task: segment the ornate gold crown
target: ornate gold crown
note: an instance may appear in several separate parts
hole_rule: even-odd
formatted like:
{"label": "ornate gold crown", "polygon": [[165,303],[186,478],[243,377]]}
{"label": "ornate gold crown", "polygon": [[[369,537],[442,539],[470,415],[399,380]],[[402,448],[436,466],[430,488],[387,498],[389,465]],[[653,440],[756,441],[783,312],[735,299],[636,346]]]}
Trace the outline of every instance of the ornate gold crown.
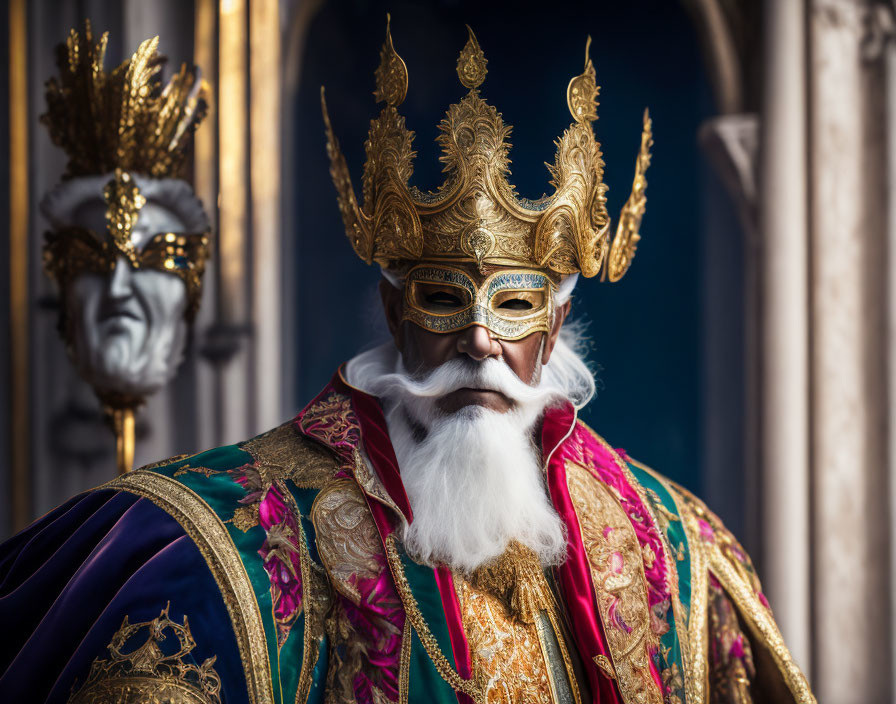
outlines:
{"label": "ornate gold crown", "polygon": [[143,41],[133,56],[109,73],[105,72],[104,64],[108,32],[95,45],[90,23],[86,20],[82,35],[72,30],[66,42],[57,48],[58,79],[52,78],[47,82],[46,95],[48,110],[40,119],[48,126],[52,141],[69,155],[65,177],[109,173],[117,168],[158,178],[177,175],[184,162],[192,134],[206,113],[205,90],[197,68],[184,64],[163,89],[160,74],[163,58],[157,53],[159,37]]}
{"label": "ornate gold crown", "polygon": [[[169,618],[170,602],[158,617],[148,622],[130,624],[127,615],[108,646],[109,659],[96,658],[82,687],[71,695],[71,704],[100,704],[110,702],[175,702],[187,704],[220,704],[221,679],[213,667],[217,656],[206,659],[201,665],[195,664],[191,652],[196,646],[186,615],[181,625]],[[162,645],[171,634],[177,641],[176,651],[169,655],[164,652]]]}
{"label": "ornate gold crown", "polygon": [[479,88],[486,76],[486,59],[472,31],[457,61],[457,75],[469,92],[450,108],[438,128],[446,181],[435,192],[422,192],[408,184],[413,168],[412,133],[397,109],[407,95],[408,77],[406,65],[394,49],[387,15],[387,32],[376,74],[375,98],[386,104],[378,117],[371,121],[362,182],[363,208],[357,201],[348,168],[331,125],[322,88],[321,95],[331,168],[346,232],[357,254],[364,260],[400,272],[416,261],[472,262],[479,266],[523,266],[561,275],[578,273],[590,278],[603,270],[603,278],[616,281],[626,273],[635,252],[646,201],[646,175],[652,142],[651,121],[646,109],[632,192],[624,206],[611,247],[603,177],[604,161],[591,124],[597,118],[598,92],[593,65],[589,57],[590,36],[587,41],[585,67],[567,86],[567,102],[574,121],[559,140],[554,165],[547,165],[555,192],[536,201],[520,198],[509,181],[509,126],[504,124],[500,113],[480,97]]}

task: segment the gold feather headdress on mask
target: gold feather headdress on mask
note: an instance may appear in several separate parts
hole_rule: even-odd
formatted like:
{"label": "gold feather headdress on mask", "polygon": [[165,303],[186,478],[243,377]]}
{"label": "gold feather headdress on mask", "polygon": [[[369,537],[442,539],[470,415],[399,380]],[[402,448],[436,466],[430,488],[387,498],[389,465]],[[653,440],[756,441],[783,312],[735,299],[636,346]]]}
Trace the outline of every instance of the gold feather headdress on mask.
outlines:
{"label": "gold feather headdress on mask", "polygon": [[81,34],[72,30],[66,42],[57,48],[58,78],[52,77],[46,85],[47,112],[40,119],[48,128],[53,142],[67,153],[69,159],[65,177],[104,174],[119,169],[156,178],[177,176],[185,161],[193,133],[207,112],[204,87],[198,68],[185,65],[163,87],[160,74],[164,60],[158,53],[159,37],[143,41],[132,57],[107,74],[104,65],[108,36],[105,32],[96,44],[88,20]]}

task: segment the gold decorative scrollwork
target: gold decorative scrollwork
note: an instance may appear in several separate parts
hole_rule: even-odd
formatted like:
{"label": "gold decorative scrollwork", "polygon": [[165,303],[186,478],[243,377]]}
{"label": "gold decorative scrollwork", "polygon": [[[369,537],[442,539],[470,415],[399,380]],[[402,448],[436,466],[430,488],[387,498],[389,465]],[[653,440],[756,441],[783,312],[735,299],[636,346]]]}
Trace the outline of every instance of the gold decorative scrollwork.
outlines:
{"label": "gold decorative scrollwork", "polygon": [[[85,683],[70,697],[69,704],[138,704],[220,704],[221,679],[213,667],[217,656],[208,657],[200,666],[194,664],[187,658],[196,645],[191,633],[187,617],[179,624],[169,618],[170,601],[157,618],[147,622],[131,624],[127,615],[108,646],[109,658],[95,658]],[[173,633],[179,648],[173,653],[166,656],[161,645]],[[135,644],[142,635],[144,640],[139,645]]]}
{"label": "gold decorative scrollwork", "polygon": [[408,85],[408,75],[406,66],[403,60],[394,49],[390,28],[391,15],[387,14],[387,21],[386,40],[381,50],[380,64],[375,73],[376,87],[374,93],[377,102],[386,102],[388,106],[396,107],[402,103],[406,96]]}
{"label": "gold decorative scrollwork", "polygon": [[586,41],[585,56],[585,67],[583,73],[571,79],[567,89],[567,104],[572,115],[577,122],[584,123],[590,123],[597,119],[597,109],[598,105],[597,98],[600,90],[596,83],[596,73],[590,55],[591,38],[589,34]]}
{"label": "gold decorative scrollwork", "polygon": [[460,54],[457,63],[457,74],[462,85],[470,90],[476,90],[483,82],[487,73],[487,60],[471,28],[467,25],[469,37],[467,42]]}
{"label": "gold decorative scrollwork", "polygon": [[361,595],[356,586],[358,580],[375,578],[383,568],[383,550],[377,529],[363,494],[354,480],[342,479],[333,482],[318,495],[312,506],[311,515],[317,537],[317,548],[335,589],[357,604],[361,602]]}

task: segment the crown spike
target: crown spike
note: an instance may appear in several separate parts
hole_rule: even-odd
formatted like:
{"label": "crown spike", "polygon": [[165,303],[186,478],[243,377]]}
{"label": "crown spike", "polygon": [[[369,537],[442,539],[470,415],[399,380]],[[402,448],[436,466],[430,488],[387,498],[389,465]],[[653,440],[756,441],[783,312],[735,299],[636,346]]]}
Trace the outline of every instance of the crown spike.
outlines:
{"label": "crown spike", "polygon": [[646,208],[646,191],[647,185],[646,172],[650,164],[653,141],[652,120],[646,107],[643,116],[641,143],[637,158],[634,178],[631,193],[622,209],[614,238],[607,256],[601,278],[605,281],[618,282],[628,270],[635,255],[640,236],[640,227]]}
{"label": "crown spike", "polygon": [[377,102],[385,102],[392,107],[397,107],[403,102],[406,96],[408,87],[408,74],[406,65],[402,58],[396,52],[394,47],[390,29],[391,17],[387,12],[386,38],[380,52],[380,63],[375,73],[376,87],[374,93]]}
{"label": "crown spike", "polygon": [[468,39],[458,58],[457,65],[457,73],[462,85],[472,91],[477,90],[484,80],[487,73],[487,61],[471,27],[467,24],[468,34]]}
{"label": "crown spike", "polygon": [[567,101],[569,109],[574,119],[579,123],[592,122],[597,119],[597,114],[599,87],[596,83],[596,73],[590,55],[591,35],[586,38],[585,63],[583,73],[573,78],[568,85],[567,94]]}

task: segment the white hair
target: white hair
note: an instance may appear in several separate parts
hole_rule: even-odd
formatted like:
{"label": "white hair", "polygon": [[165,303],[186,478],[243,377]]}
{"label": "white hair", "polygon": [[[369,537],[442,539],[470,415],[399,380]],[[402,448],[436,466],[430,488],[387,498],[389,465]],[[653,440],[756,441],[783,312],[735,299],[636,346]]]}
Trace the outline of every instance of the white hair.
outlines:
{"label": "white hair", "polygon": [[[501,555],[512,540],[533,549],[545,567],[563,562],[566,552],[565,528],[548,497],[542,469],[541,450],[535,444],[534,431],[546,407],[570,401],[579,408],[594,395],[594,378],[579,353],[582,337],[580,328],[564,328],[538,383],[526,384],[498,357],[479,362],[463,357],[452,359],[422,377],[410,375],[392,341],[361,354],[348,362],[345,373],[348,383],[382,399],[391,440],[414,517],[404,528],[405,548],[414,559],[427,564],[446,564],[466,574]],[[503,393],[513,404],[505,414],[477,406],[467,406],[454,413],[443,412],[437,404],[442,397],[462,387],[490,389]]]}
{"label": "white hair", "polygon": [[[55,230],[78,224],[77,211],[86,203],[93,201],[105,202],[104,195],[104,188],[114,177],[114,173],[77,177],[62,182],[47,193],[40,203],[40,210]],[[149,201],[154,201],[174,214],[183,222],[187,232],[194,233],[203,232],[209,229],[210,222],[201,202],[195,195],[191,186],[181,179],[166,178],[160,179],[134,174],[133,178],[142,195]]]}

